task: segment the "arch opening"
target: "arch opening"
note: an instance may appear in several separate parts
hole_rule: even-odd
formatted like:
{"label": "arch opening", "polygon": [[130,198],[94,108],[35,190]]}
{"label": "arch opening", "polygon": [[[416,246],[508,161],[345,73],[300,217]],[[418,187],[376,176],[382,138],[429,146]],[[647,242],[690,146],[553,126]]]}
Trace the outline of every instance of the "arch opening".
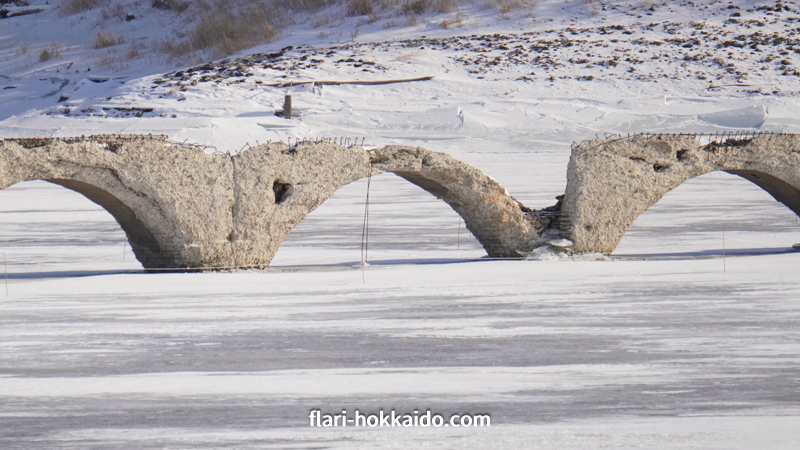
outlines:
{"label": "arch opening", "polygon": [[[800,239],[800,226],[795,208],[800,206],[800,193],[788,183],[776,177],[760,171],[740,171],[727,170],[710,172],[690,179],[668,192],[634,220],[633,224],[626,229],[612,255],[624,257],[652,257],[656,256],[697,257],[723,255],[723,231],[725,234],[724,245],[728,254],[751,254],[785,252]],[[743,183],[742,178],[752,182]]]}
{"label": "arch opening", "polygon": [[726,172],[743,178],[753,183],[771,195],[774,199],[783,204],[796,214],[800,216],[800,191],[788,183],[779,178],[762,171],[748,170],[727,170]]}
{"label": "arch opening", "polygon": [[[375,264],[384,261],[424,262],[459,260],[484,257],[485,253],[481,245],[467,229],[458,214],[446,204],[416,185],[389,173],[372,176],[369,189],[368,261]],[[354,263],[360,260],[368,179],[360,179],[338,189],[335,194],[307,216],[289,233],[272,260],[271,265],[279,266]]]}
{"label": "arch opening", "polygon": [[14,272],[14,266],[23,267],[25,272],[71,272],[75,270],[122,270],[141,269],[142,264],[138,261],[128,236],[118,219],[103,205],[74,189],[62,189],[61,183],[53,183],[49,180],[31,180],[11,185],[0,192],[0,214],[4,230],[0,238],[0,245],[7,254],[10,271]]}

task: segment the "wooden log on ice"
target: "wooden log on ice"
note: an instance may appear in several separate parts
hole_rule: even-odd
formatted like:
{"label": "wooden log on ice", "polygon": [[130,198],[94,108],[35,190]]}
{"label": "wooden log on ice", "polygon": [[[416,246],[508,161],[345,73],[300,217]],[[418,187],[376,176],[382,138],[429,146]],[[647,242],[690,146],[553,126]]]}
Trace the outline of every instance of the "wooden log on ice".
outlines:
{"label": "wooden log on ice", "polygon": [[278,83],[264,84],[260,86],[275,87],[287,87],[311,84],[320,85],[380,85],[409,82],[426,81],[433,79],[433,76],[404,79],[380,80],[366,81],[286,81]]}

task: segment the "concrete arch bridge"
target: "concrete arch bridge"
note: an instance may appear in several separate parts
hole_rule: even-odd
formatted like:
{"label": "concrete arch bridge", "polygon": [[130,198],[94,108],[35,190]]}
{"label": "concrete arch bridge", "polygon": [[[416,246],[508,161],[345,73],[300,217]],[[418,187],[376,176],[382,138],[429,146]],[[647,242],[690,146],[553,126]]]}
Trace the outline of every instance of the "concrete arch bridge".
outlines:
{"label": "concrete arch bridge", "polygon": [[741,135],[708,141],[685,135],[645,135],[596,139],[573,146],[567,173],[566,193],[556,205],[540,210],[529,209],[514,199],[500,184],[479,170],[444,154],[417,147],[389,146],[371,150],[325,143],[304,143],[291,148],[282,143],[262,145],[235,155],[219,153],[210,154],[196,146],[173,143],[163,137],[129,136],[97,136],[68,139],[0,139],[0,189],[28,180],[45,180],[78,192],[110,212],[124,231],[137,258],[146,269],[209,269],[266,267],[292,229],[343,185],[379,172],[392,172],[446,202],[457,212],[491,257],[519,258],[554,239],[565,238],[573,243],[567,251],[578,253],[611,253],[636,218],[671,190],[692,178],[713,171],[726,171],[753,182],[796,213],[800,213],[800,135],[777,135]]}
{"label": "concrete arch bridge", "polygon": [[290,231],[304,218],[345,184],[381,172],[392,172],[445,201],[464,218],[467,227],[483,245],[489,255],[497,257],[518,257],[540,245],[540,234],[548,223],[517,202],[495,181],[478,170],[444,154],[413,147],[391,146],[368,151],[358,146],[347,147],[325,143],[308,143],[289,148],[283,143],[258,146],[238,154],[207,153],[197,146],[172,143],[164,137],[134,136],[93,136],[71,139],[0,139],[0,189],[28,180],[45,180],[78,192],[107,210],[123,229],[138,260],[148,269],[172,268],[207,269],[266,267]]}

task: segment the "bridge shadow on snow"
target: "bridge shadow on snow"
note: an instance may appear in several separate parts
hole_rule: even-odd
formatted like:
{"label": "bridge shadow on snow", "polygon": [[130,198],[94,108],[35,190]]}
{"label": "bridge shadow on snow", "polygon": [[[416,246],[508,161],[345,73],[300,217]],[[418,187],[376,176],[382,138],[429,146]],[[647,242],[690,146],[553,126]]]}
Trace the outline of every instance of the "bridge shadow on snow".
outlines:
{"label": "bridge shadow on snow", "polygon": [[10,280],[37,279],[77,278],[96,276],[131,274],[144,274],[147,272],[143,269],[132,269],[128,270],[67,270],[61,271],[57,270],[49,271],[10,273],[6,275],[0,275],[0,277],[6,277]]}
{"label": "bridge shadow on snow", "polygon": [[800,249],[792,247],[775,247],[773,248],[740,248],[724,250],[717,249],[683,252],[647,253],[635,253],[611,254],[612,259],[641,260],[646,259],[650,260],[691,259],[709,259],[723,257],[736,257],[766,255],[773,255],[798,252]]}

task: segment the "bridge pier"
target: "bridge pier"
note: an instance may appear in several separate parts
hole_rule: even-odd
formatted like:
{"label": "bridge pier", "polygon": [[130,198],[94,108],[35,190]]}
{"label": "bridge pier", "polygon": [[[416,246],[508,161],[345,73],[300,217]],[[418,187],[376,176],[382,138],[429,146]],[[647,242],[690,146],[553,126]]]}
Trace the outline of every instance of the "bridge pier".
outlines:
{"label": "bridge pier", "polygon": [[584,142],[574,147],[568,167],[568,180],[562,213],[561,230],[564,236],[573,241],[572,250],[577,253],[612,253],[627,230],[639,215],[662,198],[665,194],[691,178],[715,171],[722,171],[738,175],[759,186],[796,213],[800,213],[800,135],[777,134],[744,136],[705,143],[694,137],[679,135],[644,135],[631,138],[608,138]]}

